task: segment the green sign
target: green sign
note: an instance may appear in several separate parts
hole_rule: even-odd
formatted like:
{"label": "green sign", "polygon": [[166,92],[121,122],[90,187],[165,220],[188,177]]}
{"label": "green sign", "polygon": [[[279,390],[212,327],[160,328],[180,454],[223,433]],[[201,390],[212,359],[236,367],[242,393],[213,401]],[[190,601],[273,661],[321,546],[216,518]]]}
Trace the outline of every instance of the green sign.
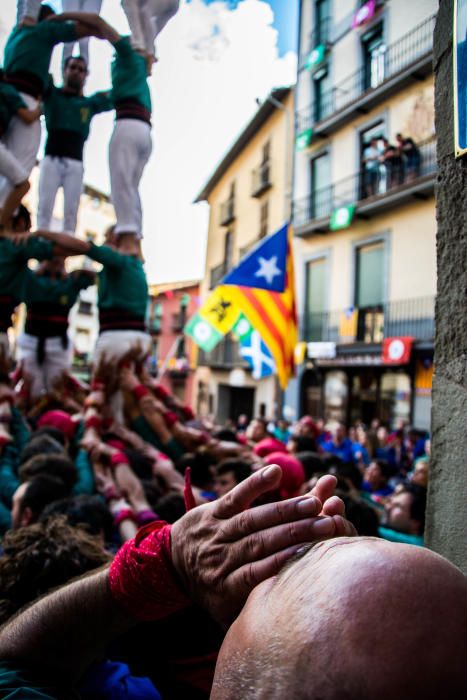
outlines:
{"label": "green sign", "polygon": [[199,347],[206,352],[210,352],[218,343],[223,337],[212,325],[198,314],[197,314],[193,317],[192,317],[185,327],[184,331],[186,335],[190,336]]}
{"label": "green sign", "polygon": [[326,49],[325,45],[320,44],[310,53],[306,60],[305,65],[305,70],[312,70],[322,63],[325,57]]}
{"label": "green sign", "polygon": [[296,136],[296,150],[303,150],[307,148],[310,144],[312,140],[313,132],[311,128],[310,128],[303,131]]}
{"label": "green sign", "polygon": [[250,322],[245,315],[241,313],[237,321],[233,327],[232,332],[238,340],[242,341],[247,339],[251,334],[253,332],[253,328]]}
{"label": "green sign", "polygon": [[331,215],[330,224],[330,229],[333,231],[344,229],[350,226],[354,217],[356,207],[352,204],[353,205],[342,206],[334,209]]}

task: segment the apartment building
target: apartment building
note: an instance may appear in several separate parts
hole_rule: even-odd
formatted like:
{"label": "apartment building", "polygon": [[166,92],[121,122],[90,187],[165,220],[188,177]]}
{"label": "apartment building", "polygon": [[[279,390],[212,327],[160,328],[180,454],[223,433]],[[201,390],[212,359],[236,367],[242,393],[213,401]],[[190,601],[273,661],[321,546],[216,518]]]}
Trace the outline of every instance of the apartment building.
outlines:
{"label": "apartment building", "polygon": [[[220,281],[260,239],[278,230],[289,219],[291,185],[293,138],[293,90],[287,86],[272,91],[225,155],[195,201],[207,201],[210,206],[205,278],[201,283],[201,297],[204,301],[211,291]],[[274,416],[276,396],[276,382],[273,376],[256,381],[240,354],[238,344],[232,336],[227,336],[211,353],[200,352],[195,380],[196,406],[199,413],[215,415],[218,421],[235,420],[240,414]]]}
{"label": "apartment building", "polygon": [[296,91],[293,214],[298,303],[303,360],[285,400],[299,412],[352,423],[360,419],[368,424],[378,418],[393,427],[405,420],[425,430],[430,424],[436,274],[435,241],[436,228],[434,190],[436,171],[434,120],[434,92],[432,68],[433,32],[438,3],[434,0],[301,0],[298,79]]}
{"label": "apartment building", "polygon": [[189,336],[184,335],[183,330],[188,319],[197,312],[199,304],[199,280],[194,281],[169,283],[158,285],[151,285],[149,291],[150,299],[148,311],[148,329],[152,339],[152,352],[150,364],[153,374],[157,375],[161,384],[186,404],[191,406],[193,401],[193,392],[194,376],[198,353],[198,349]]}

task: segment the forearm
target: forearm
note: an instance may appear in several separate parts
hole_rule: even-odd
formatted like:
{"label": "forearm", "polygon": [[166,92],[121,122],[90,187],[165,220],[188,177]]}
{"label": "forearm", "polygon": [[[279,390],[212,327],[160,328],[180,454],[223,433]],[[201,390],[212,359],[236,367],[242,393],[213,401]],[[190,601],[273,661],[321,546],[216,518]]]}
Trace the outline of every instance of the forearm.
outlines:
{"label": "forearm", "polygon": [[37,230],[36,235],[52,242],[53,244],[67,253],[78,255],[84,255],[89,251],[90,247],[89,242],[77,238],[64,233],[57,233],[45,230]]}
{"label": "forearm", "polygon": [[95,13],[79,12],[65,12],[58,16],[60,21],[74,21],[93,29],[93,34],[107,40],[112,43],[116,43],[121,37],[119,33],[101,17]]}
{"label": "forearm", "polygon": [[110,594],[107,568],[77,581],[43,598],[12,619],[0,632],[0,659],[9,661],[32,670],[50,683],[50,679],[54,679],[58,685],[74,686],[88,666],[104,652],[108,643],[121,633],[132,627],[136,622],[115,603]]}

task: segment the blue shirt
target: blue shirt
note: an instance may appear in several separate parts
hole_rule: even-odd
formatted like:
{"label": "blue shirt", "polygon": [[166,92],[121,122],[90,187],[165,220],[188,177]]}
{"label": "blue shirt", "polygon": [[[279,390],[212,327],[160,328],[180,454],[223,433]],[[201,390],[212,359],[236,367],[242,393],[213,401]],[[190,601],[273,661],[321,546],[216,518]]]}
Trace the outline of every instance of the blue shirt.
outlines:
{"label": "blue shirt", "polygon": [[340,445],[336,445],[332,439],[322,444],[322,449],[328,453],[337,456],[345,462],[353,462],[352,442],[348,439],[345,439]]}

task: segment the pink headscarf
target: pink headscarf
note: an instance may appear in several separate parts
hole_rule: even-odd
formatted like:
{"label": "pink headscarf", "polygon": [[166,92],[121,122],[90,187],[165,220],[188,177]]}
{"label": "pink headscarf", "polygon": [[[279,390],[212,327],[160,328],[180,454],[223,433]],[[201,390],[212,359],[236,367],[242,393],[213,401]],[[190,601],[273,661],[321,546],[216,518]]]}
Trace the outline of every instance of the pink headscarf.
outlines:
{"label": "pink headscarf", "polygon": [[38,427],[50,426],[59,430],[69,439],[73,438],[76,430],[76,424],[72,419],[70,415],[64,411],[60,410],[51,410],[43,414],[37,422]]}
{"label": "pink headscarf", "polygon": [[272,453],[287,452],[286,446],[282,442],[278,440],[273,437],[268,437],[258,442],[253,449],[255,454],[260,457],[265,457]]}
{"label": "pink headscarf", "polygon": [[268,455],[265,459],[265,465],[278,464],[282,470],[282,479],[279,487],[279,491],[281,499],[291,498],[298,495],[299,490],[305,480],[305,473],[302,463],[292,455],[281,452],[275,452]]}

